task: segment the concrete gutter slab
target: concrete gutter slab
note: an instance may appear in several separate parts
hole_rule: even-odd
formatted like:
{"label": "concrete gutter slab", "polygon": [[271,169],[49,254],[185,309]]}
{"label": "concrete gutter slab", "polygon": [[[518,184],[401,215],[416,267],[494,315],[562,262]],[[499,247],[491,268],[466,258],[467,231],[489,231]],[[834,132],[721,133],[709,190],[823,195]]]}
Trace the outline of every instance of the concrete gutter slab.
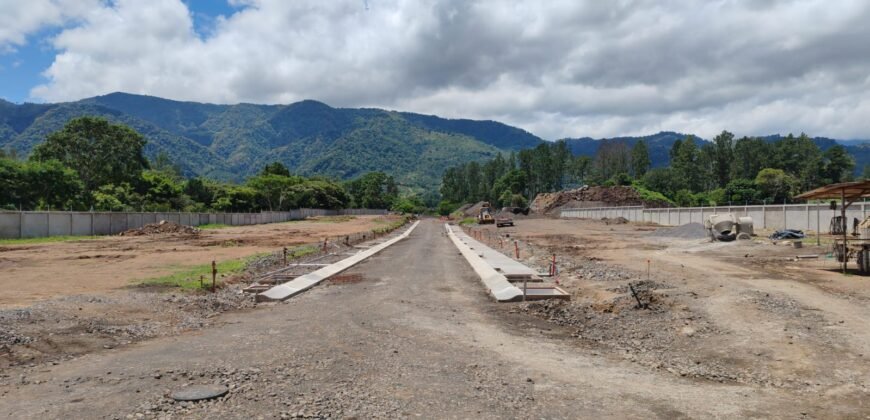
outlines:
{"label": "concrete gutter slab", "polygon": [[403,233],[396,237],[365,250],[354,254],[350,257],[307,274],[298,277],[288,282],[275,286],[268,290],[257,295],[257,301],[276,301],[285,300],[296,295],[341,272],[372,256],[393,244],[407,237],[419,223],[419,220]]}
{"label": "concrete gutter slab", "polygon": [[527,279],[536,279],[538,276],[538,272],[498,251],[494,250],[486,245],[472,238],[460,229],[456,229],[454,233],[458,238],[472,249],[479,255],[491,266],[512,281]]}
{"label": "concrete gutter slab", "polygon": [[497,271],[482,258],[478,254],[481,248],[473,250],[465,243],[458,238],[457,233],[449,224],[445,224],[448,235],[458,249],[481,279],[484,284],[490,293],[496,300],[501,302],[522,300],[523,294],[521,290],[509,282],[505,276]]}

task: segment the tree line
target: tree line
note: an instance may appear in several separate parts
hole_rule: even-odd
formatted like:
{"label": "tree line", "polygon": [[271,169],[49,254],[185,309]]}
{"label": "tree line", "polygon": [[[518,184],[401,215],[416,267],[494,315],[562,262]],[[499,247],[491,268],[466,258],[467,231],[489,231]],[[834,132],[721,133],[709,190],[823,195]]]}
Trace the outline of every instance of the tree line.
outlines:
{"label": "tree line", "polygon": [[447,169],[442,179],[441,193],[444,200],[441,205],[443,212],[466,202],[489,201],[497,206],[524,205],[539,193],[556,191],[581,185],[632,185],[642,196],[663,200],[679,206],[703,206],[733,203],[745,204],[790,202],[793,196],[801,192],[827,184],[852,180],[855,162],[842,145],[835,145],[823,152],[806,134],[790,135],[772,142],[758,137],[736,138],[731,132],[723,131],[710,142],[697,140],[691,136],[675,141],[669,152],[670,163],[667,167],[651,168],[648,146],[641,140],[631,146],[620,140],[603,140],[594,157],[572,156],[564,140],[481,162],[472,162]]}
{"label": "tree line", "polygon": [[319,208],[328,209],[351,208],[393,209],[406,212],[419,212],[424,206],[417,197],[400,195],[395,180],[382,172],[372,172],[350,181],[342,182],[322,177],[305,177],[294,175],[282,164],[277,162],[265,166],[261,172],[240,184],[223,182],[201,177],[186,179],[165,154],[159,154],[152,162],[144,157],[145,138],[131,128],[96,117],[82,117],[71,120],[59,131],[49,134],[45,141],[36,146],[27,160],[20,160],[13,153],[0,151],[0,209],[49,210],[144,211],[235,212],[276,211],[300,208]]}
{"label": "tree line", "polygon": [[564,140],[558,142],[541,144],[534,148],[513,152],[508,155],[499,154],[493,159],[483,162],[474,161],[447,169],[443,174],[440,192],[443,200],[439,206],[439,212],[444,213],[466,202],[488,201],[497,206],[527,206],[529,198],[543,192],[558,190],[578,185],[585,180],[590,169],[591,161],[588,157],[574,157]]}

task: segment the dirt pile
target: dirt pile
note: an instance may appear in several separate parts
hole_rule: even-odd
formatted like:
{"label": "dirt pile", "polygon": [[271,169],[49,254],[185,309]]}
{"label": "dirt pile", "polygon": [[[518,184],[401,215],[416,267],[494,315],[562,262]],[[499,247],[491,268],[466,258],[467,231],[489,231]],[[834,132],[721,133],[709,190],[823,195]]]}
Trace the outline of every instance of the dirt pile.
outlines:
{"label": "dirt pile", "polygon": [[464,213],[466,217],[475,217],[479,215],[480,209],[484,207],[484,201],[481,201],[469,207],[464,210]]}
{"label": "dirt pile", "polygon": [[619,224],[625,224],[629,222],[629,220],[623,217],[609,218],[605,217],[601,219],[606,225]]}
{"label": "dirt pile", "polygon": [[689,223],[676,227],[659,229],[649,235],[649,236],[654,237],[685,239],[704,239],[709,238],[709,232],[701,223]]}
{"label": "dirt pile", "polygon": [[615,186],[611,187],[593,186],[594,187],[584,186],[579,188],[551,193],[542,193],[537,195],[531,204],[531,210],[536,213],[553,214],[564,208],[574,207],[627,206],[644,205],[654,207],[666,206],[666,203],[643,200],[634,188],[629,186]]}
{"label": "dirt pile", "polygon": [[192,235],[199,234],[200,230],[196,228],[163,220],[158,223],[148,224],[136,229],[130,229],[119,234],[121,236],[137,236],[172,233],[178,233]]}

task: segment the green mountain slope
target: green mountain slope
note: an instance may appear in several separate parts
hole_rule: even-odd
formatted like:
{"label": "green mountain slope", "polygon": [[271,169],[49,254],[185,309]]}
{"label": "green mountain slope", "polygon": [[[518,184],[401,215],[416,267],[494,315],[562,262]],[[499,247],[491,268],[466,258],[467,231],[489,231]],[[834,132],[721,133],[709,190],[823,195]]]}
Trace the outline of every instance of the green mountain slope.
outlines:
{"label": "green mountain slope", "polygon": [[186,175],[202,175],[224,180],[241,180],[257,172],[266,164],[278,160],[301,175],[323,175],[347,180],[370,171],[383,171],[394,176],[401,184],[416,188],[432,188],[438,185],[443,170],[456,164],[493,157],[500,152],[534,146],[544,141],[522,130],[492,121],[450,120],[430,116],[373,109],[344,109],[309,100],[287,105],[256,105],[252,104],[220,105],[173,101],[154,97],[116,93],[70,103],[17,105],[6,102],[0,104],[0,148],[10,148],[25,156],[50,133],[59,129],[70,119],[85,115],[101,116],[133,127],[149,140],[145,153],[152,158],[159,153],[165,153],[182,168]]}

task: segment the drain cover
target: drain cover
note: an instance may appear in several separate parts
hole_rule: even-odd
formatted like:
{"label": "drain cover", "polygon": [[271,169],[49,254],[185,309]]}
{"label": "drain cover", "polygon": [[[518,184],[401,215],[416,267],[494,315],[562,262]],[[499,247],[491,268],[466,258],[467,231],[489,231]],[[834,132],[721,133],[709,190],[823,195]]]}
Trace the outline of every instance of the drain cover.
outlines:
{"label": "drain cover", "polygon": [[205,400],[220,397],[227,394],[229,388],[219,385],[194,385],[174,391],[170,397],[177,401],[194,401]]}

